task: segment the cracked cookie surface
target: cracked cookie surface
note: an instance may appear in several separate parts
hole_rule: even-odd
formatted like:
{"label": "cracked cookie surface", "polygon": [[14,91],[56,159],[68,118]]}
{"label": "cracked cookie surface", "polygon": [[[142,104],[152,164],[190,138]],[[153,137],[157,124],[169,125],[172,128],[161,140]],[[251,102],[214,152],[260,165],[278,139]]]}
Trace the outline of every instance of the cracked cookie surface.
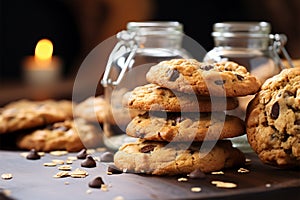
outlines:
{"label": "cracked cookie surface", "polygon": [[126,93],[123,97],[122,104],[126,107],[133,109],[143,110],[150,111],[150,110],[155,111],[178,112],[203,112],[222,111],[235,109],[239,104],[237,98],[231,97],[217,97],[201,96],[193,94],[173,91],[167,88],[162,87],[156,84],[149,84],[137,87],[133,90]]}
{"label": "cracked cookie surface", "polygon": [[198,169],[205,173],[223,169],[224,168],[229,168],[242,165],[245,163],[245,156],[239,149],[232,147],[232,144],[230,140],[222,140],[218,141],[207,148],[202,148],[201,143],[170,143],[139,140],[132,143],[128,143],[121,146],[114,156],[114,162],[116,167],[124,171],[134,173],[142,173],[156,175],[174,175],[187,174],[197,169]]}
{"label": "cracked cookie surface", "polygon": [[223,112],[213,113],[180,113],[158,112],[148,112],[134,118],[127,126],[126,130],[126,134],[132,137],[140,138],[157,141],[192,141],[215,140],[239,136],[245,134],[245,126],[244,121],[237,117],[228,115]]}
{"label": "cracked cookie surface", "polygon": [[28,134],[19,137],[17,142],[17,146],[22,149],[34,149],[38,151],[43,151],[47,152],[57,150],[66,150],[70,152],[75,152],[79,151],[83,148],[92,148],[102,145],[102,135],[97,129],[97,128],[90,124],[86,120],[79,118],[72,119],[62,122],[58,122],[48,126],[43,129],[38,129]]}
{"label": "cracked cookie surface", "polygon": [[22,99],[8,104],[0,109],[0,134],[31,128],[42,126],[53,123],[63,121],[69,119],[73,117],[72,106],[73,105],[72,101],[66,100],[54,100],[50,99],[41,101],[37,101]]}
{"label": "cracked cookie surface", "polygon": [[284,167],[300,166],[300,68],[283,69],[280,74],[268,79],[262,86],[261,90],[249,104],[247,109],[246,126],[248,140],[252,148],[258,155],[261,160],[265,163],[277,166]]}
{"label": "cracked cookie surface", "polygon": [[260,81],[256,77],[251,75],[244,66],[242,66],[234,62],[205,63],[200,62],[194,59],[172,59],[167,61],[163,61],[151,67],[147,73],[146,78],[149,83],[154,83],[172,90],[189,93],[194,93],[205,96],[223,96],[234,97],[255,94],[259,89],[261,85]]}

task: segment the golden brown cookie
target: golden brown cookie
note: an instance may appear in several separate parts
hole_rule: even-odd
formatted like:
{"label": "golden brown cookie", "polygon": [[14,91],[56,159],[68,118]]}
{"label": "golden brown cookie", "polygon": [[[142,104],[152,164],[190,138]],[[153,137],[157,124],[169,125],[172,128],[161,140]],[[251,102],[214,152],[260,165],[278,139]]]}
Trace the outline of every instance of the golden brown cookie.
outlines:
{"label": "golden brown cookie", "polygon": [[56,122],[65,121],[63,120],[69,119],[73,117],[72,106],[72,102],[68,100],[52,100],[52,99],[41,101],[35,101],[24,99],[10,103],[3,107],[0,111],[0,133],[5,133],[20,130],[42,126]]}
{"label": "golden brown cookie", "polygon": [[204,96],[223,96],[234,97],[255,94],[260,88],[261,84],[257,78],[249,73],[245,67],[233,62],[225,61],[227,62],[211,63],[212,64],[200,62],[194,59],[170,59],[172,60],[163,61],[151,67],[147,73],[146,78],[148,82],[157,84],[164,87],[186,93],[195,93]]}
{"label": "golden brown cookie", "polygon": [[44,151],[46,152],[58,150],[66,150],[70,152],[75,152],[79,151],[84,148],[94,148],[99,146],[103,144],[102,139],[102,134],[94,126],[89,124],[83,119],[79,118],[75,118],[74,120],[67,120],[63,122],[58,122],[48,126],[46,128],[33,131],[33,132],[20,137],[17,142],[17,146],[22,149],[34,149],[38,151]]}
{"label": "golden brown cookie", "polygon": [[239,104],[237,98],[233,97],[217,97],[201,96],[189,93],[185,93],[173,91],[155,84],[149,84],[141,86],[135,88],[131,91],[124,94],[123,99],[123,105],[128,108],[133,109],[143,110],[150,111],[150,110],[155,111],[178,112],[205,112],[220,111],[231,110],[237,108]]}
{"label": "golden brown cookie", "polygon": [[106,101],[103,96],[99,96],[95,97],[96,96],[92,96],[85,99],[85,100],[77,104],[74,109],[74,116],[76,117],[80,117],[87,120],[87,121],[103,123],[108,114],[109,109],[109,105]]}
{"label": "golden brown cookie", "polygon": [[237,117],[233,116],[227,115],[223,112],[215,113],[180,113],[148,112],[134,118],[128,125],[126,129],[126,134],[133,137],[156,141],[192,141],[215,140],[236,137],[245,134],[245,126],[244,121]]}
{"label": "golden brown cookie", "polygon": [[260,91],[256,95],[254,99],[250,102],[247,109],[246,126],[248,140],[252,148],[258,155],[261,160],[265,163],[281,167],[300,166],[300,86],[300,68],[291,68],[289,69],[285,69],[279,74],[265,81]]}
{"label": "golden brown cookie", "polygon": [[114,163],[116,167],[124,171],[132,173],[142,173],[156,175],[185,175],[197,169],[198,169],[205,173],[220,170],[226,168],[230,168],[240,166],[245,163],[245,156],[239,149],[232,147],[232,143],[228,140],[224,140],[214,141],[217,143],[207,143],[206,148],[202,148],[202,143],[170,143],[139,140],[138,141],[122,145],[114,156]]}

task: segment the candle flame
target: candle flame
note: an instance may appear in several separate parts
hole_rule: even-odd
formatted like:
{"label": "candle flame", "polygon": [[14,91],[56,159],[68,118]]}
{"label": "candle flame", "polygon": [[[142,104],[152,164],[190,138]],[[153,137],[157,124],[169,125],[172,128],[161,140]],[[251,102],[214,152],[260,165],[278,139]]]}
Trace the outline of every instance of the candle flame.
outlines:
{"label": "candle flame", "polygon": [[51,41],[47,39],[41,39],[37,44],[35,50],[35,58],[39,60],[45,60],[43,61],[49,60],[51,59],[53,52],[53,45]]}

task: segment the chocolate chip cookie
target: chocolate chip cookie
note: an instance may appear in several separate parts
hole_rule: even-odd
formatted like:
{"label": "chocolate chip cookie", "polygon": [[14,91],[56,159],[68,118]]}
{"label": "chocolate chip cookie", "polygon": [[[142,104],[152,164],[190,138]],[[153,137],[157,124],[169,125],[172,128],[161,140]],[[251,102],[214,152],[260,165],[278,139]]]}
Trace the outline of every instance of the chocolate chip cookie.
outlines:
{"label": "chocolate chip cookie", "polygon": [[268,164],[281,167],[300,166],[300,86],[300,68],[283,69],[280,74],[268,79],[262,86],[261,90],[256,94],[254,99],[249,104],[247,109],[246,126],[248,140],[252,148],[263,162]]}
{"label": "chocolate chip cookie", "polygon": [[106,101],[103,96],[99,96],[95,97],[96,96],[91,96],[82,101],[83,102],[78,103],[74,109],[74,116],[76,117],[80,117],[87,120],[88,121],[92,122],[96,122],[103,123],[108,114],[109,110],[109,105]]}
{"label": "chocolate chip cookie", "polygon": [[134,118],[128,125],[126,129],[126,134],[132,137],[141,138],[156,141],[187,141],[185,142],[194,141],[215,140],[239,136],[245,134],[245,126],[244,121],[237,117],[228,115],[223,112],[215,113],[181,113],[159,112],[148,112]]}
{"label": "chocolate chip cookie", "polygon": [[185,175],[190,173],[196,169],[198,169],[205,173],[206,173],[226,168],[236,167],[245,164],[245,156],[241,151],[233,147],[231,141],[225,140],[216,141],[216,143],[210,144],[206,143],[206,147],[202,147],[202,143],[172,143],[138,140],[138,141],[122,145],[114,156],[114,163],[116,167],[124,171],[132,173],[142,173],[156,175]]}
{"label": "chocolate chip cookie", "polygon": [[172,60],[163,61],[151,67],[147,73],[146,78],[148,82],[157,84],[164,87],[181,92],[194,93],[205,96],[224,96],[233,97],[244,96],[257,93],[261,85],[260,81],[254,76],[249,73],[245,67],[234,62],[226,61],[227,62],[211,63],[211,64],[200,62],[194,59],[170,59]]}
{"label": "chocolate chip cookie", "polygon": [[79,118],[72,120],[67,120],[63,122],[59,122],[49,125],[45,128],[36,130],[31,133],[19,137],[17,141],[17,146],[22,149],[34,149],[38,151],[42,151],[47,152],[57,150],[66,150],[70,152],[75,152],[79,151],[84,148],[92,148],[100,146],[103,144],[102,139],[102,135],[92,124],[88,124],[86,120]]}
{"label": "chocolate chip cookie", "polygon": [[235,109],[239,104],[237,98],[233,97],[216,97],[202,96],[189,93],[185,93],[173,91],[167,88],[162,87],[156,84],[149,84],[141,86],[135,88],[131,91],[124,94],[122,103],[126,108],[134,109],[150,111],[150,110],[155,111],[178,112],[203,112],[222,111]]}
{"label": "chocolate chip cookie", "polygon": [[42,126],[56,122],[60,122],[73,117],[73,111],[72,113],[73,106],[72,101],[66,100],[52,100],[52,99],[41,101],[37,101],[22,99],[17,101],[10,103],[0,109],[0,134],[20,130]]}

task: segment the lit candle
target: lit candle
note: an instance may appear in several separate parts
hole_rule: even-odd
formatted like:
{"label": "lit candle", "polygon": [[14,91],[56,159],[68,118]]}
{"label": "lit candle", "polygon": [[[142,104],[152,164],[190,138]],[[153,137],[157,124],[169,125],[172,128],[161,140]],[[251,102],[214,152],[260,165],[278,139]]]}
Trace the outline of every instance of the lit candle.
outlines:
{"label": "lit candle", "polygon": [[25,82],[31,85],[40,86],[44,86],[52,84],[56,81],[59,81],[61,77],[61,70],[62,64],[61,60],[57,56],[53,56],[53,45],[51,41],[47,39],[41,39],[37,44],[35,50],[35,55],[33,56],[29,56],[24,59],[23,68],[24,78]]}

